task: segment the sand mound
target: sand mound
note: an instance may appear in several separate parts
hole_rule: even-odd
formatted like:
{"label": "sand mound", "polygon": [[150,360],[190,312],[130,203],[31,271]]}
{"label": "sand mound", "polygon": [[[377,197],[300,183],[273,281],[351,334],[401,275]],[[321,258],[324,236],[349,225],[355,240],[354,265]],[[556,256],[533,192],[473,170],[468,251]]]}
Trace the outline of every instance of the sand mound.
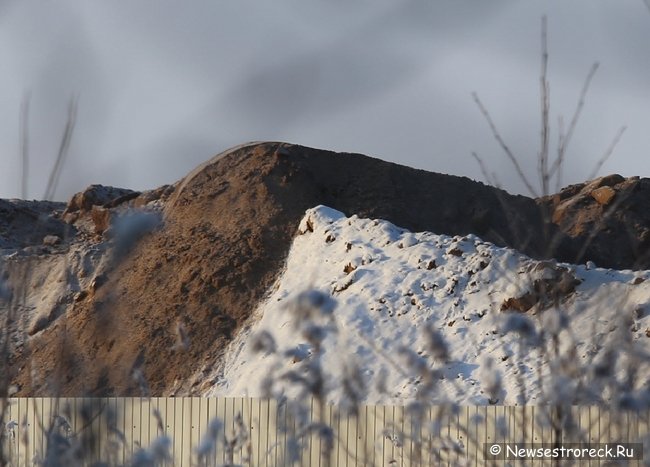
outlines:
{"label": "sand mound", "polygon": [[[177,184],[172,194],[158,202],[162,213],[159,222],[145,221],[146,229],[125,230],[129,241],[123,244],[113,238],[100,278],[77,296],[65,313],[65,319],[58,319],[30,338],[29,350],[15,357],[20,373],[15,379],[21,395],[150,395],[197,394],[206,382],[197,370],[205,367],[207,374],[225,347],[272,286],[281,269],[304,210],[323,203],[348,215],[385,219],[408,230],[454,235],[473,233],[498,245],[509,245],[533,257],[554,256],[571,261],[581,238],[562,235],[554,224],[547,233],[558,238],[552,251],[548,251],[540,209],[535,200],[507,193],[464,178],[426,172],[355,154],[335,153],[281,143],[255,143],[231,149],[202,165]],[[549,201],[540,200],[540,205],[548,206]]]}

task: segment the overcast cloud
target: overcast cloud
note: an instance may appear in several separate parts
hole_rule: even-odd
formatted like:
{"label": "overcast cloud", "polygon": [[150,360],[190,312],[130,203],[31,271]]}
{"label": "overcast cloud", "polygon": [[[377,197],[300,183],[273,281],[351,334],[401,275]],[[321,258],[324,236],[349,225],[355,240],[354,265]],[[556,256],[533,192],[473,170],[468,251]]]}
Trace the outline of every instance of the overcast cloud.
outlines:
{"label": "overcast cloud", "polygon": [[63,200],[93,182],[144,190],[175,181],[204,160],[233,145],[252,140],[280,140],[333,150],[359,152],[410,166],[482,180],[480,169],[470,156],[476,150],[509,191],[525,192],[471,99],[471,91],[478,92],[512,149],[521,156],[526,172],[535,178],[535,157],[539,142],[539,83],[540,17],[548,15],[552,120],[554,132],[559,113],[569,118],[591,64],[601,62],[570,149],[564,184],[585,180],[621,125],[629,126],[619,146],[599,173],[650,176],[650,12],[642,0],[540,0],[442,1],[370,0],[351,2],[340,0],[209,1],[131,0],[127,2],[14,0],[0,4],[0,198],[20,195],[19,110],[24,95],[31,94],[29,198],[41,198],[58,148],[70,97],[77,96],[79,105],[77,125],[56,198]]}

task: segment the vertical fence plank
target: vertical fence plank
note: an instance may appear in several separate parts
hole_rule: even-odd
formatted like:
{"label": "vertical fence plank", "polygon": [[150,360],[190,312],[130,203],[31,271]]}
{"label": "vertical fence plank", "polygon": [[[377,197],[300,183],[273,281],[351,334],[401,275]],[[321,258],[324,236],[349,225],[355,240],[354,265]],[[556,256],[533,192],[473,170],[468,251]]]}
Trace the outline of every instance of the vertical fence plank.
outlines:
{"label": "vertical fence plank", "polygon": [[134,430],[135,425],[134,424],[135,419],[134,410],[134,398],[127,398],[123,413],[124,421],[123,421],[125,441],[127,451],[125,455],[129,458],[133,457],[134,453],[140,448],[147,448],[148,446],[141,444],[141,440],[136,439],[136,434]]}
{"label": "vertical fence plank", "polygon": [[[243,463],[246,465],[252,465],[255,463],[252,461],[253,451],[253,446],[257,444],[257,430],[253,432],[252,416],[253,410],[253,400],[250,398],[242,398],[242,402],[244,415],[244,425],[246,429],[246,433],[248,437],[248,441],[243,448]],[[253,435],[255,435],[255,441],[253,441]]]}
{"label": "vertical fence plank", "polygon": [[[170,467],[175,465],[175,454],[173,441],[175,421],[174,418],[175,413],[174,410],[174,400],[169,398],[158,398],[158,410],[162,424],[162,431],[159,426],[157,432],[158,432],[157,439],[161,439],[164,437],[170,440],[169,453],[170,461],[165,463],[165,467]],[[156,443],[158,440],[152,440],[152,443]]]}
{"label": "vertical fence plank", "polygon": [[128,462],[134,455],[141,455],[141,451],[149,449],[151,446],[149,430],[151,424],[156,425],[157,423],[152,412],[150,399],[143,397],[127,397],[129,398],[119,399],[123,402],[117,406],[117,412],[122,419],[119,423],[123,430],[125,450],[124,448],[124,459]]}
{"label": "vertical fence plank", "polygon": [[[224,420],[225,428],[225,432],[229,441],[234,437],[235,425],[235,401],[233,397],[229,397],[224,399],[225,405]],[[233,454],[228,447],[225,452],[225,456],[224,463],[231,463],[231,458]]]}
{"label": "vertical fence plank", "polygon": [[154,415],[154,413],[161,413],[161,407],[160,398],[150,398],[148,404],[147,411],[142,413],[150,418],[149,429],[145,439],[141,440],[142,447],[148,447],[159,437],[165,435],[164,422],[161,428],[158,421]]}
{"label": "vertical fence plank", "polygon": [[195,449],[200,441],[200,430],[199,419],[196,415],[198,409],[199,403],[196,397],[188,397],[183,398],[184,406],[184,416],[186,420],[187,433],[184,433],[186,445],[183,450],[184,454],[184,458],[189,465],[193,465],[196,458],[194,454]]}
{"label": "vertical fence plank", "polygon": [[358,407],[358,412],[354,415],[357,425],[357,432],[355,452],[356,452],[357,465],[368,465],[367,452],[367,441],[369,434],[368,425],[366,415],[366,407]]}
{"label": "vertical fence plank", "polygon": [[124,459],[126,452],[124,441],[125,438],[123,428],[124,423],[123,418],[123,398],[110,397],[105,399],[105,406],[104,410],[106,414],[107,442],[107,449],[110,453],[112,461],[117,464],[126,462],[129,458]]}
{"label": "vertical fence plank", "polygon": [[184,428],[183,423],[183,402],[181,398],[173,398],[172,410],[173,414],[173,425],[171,426],[172,440],[174,448],[174,459],[175,465],[182,463],[183,449],[183,443],[182,445]]}
{"label": "vertical fence plank", "polygon": [[[639,439],[638,420],[640,418],[633,413],[629,413],[628,424],[629,422],[629,430],[628,434],[630,442],[637,443],[641,440]],[[641,463],[637,461],[634,465],[638,465]]]}
{"label": "vertical fence plank", "polygon": [[396,433],[395,406],[384,407],[384,415],[383,419],[384,423],[384,439],[385,441],[383,446],[384,450],[384,465],[390,465],[388,464],[396,465],[397,461],[397,456],[395,446]]}
{"label": "vertical fence plank", "polygon": [[260,449],[262,434],[260,428],[260,408],[261,399],[255,399],[257,400],[250,399],[250,416],[249,427],[251,450],[251,465],[262,465],[260,461]]}
{"label": "vertical fence plank", "polygon": [[218,419],[222,422],[221,429],[214,452],[210,456],[210,461],[207,465],[218,465],[219,462],[223,463],[223,447],[221,443],[223,438],[225,427],[223,424],[223,413],[219,413],[219,406],[221,399],[209,399],[207,408],[208,414],[207,421],[208,423],[213,420]]}
{"label": "vertical fence plank", "polygon": [[[230,428],[229,424],[230,422],[228,418],[227,412],[228,400],[227,398],[219,398],[217,401],[217,417],[222,420],[223,424],[223,432],[224,438],[228,433]],[[217,462],[224,464],[226,463],[226,451],[225,446],[220,446],[217,458]]]}
{"label": "vertical fence plank", "polygon": [[364,465],[376,465],[376,440],[378,439],[376,417],[376,406],[361,406],[359,409],[360,416],[365,417],[365,421],[366,433],[364,447]]}
{"label": "vertical fence plank", "polygon": [[[234,416],[233,423],[234,429],[233,436],[237,447],[234,448],[233,457],[236,464],[243,464],[245,457],[245,451],[248,440],[241,437],[246,436],[250,433],[250,429],[245,429],[249,422],[248,423],[247,415],[249,415],[247,405],[244,404],[244,398],[239,397],[233,399],[233,408]],[[238,425],[240,422],[244,427]]]}
{"label": "vertical fence plank", "polygon": [[266,451],[264,454],[264,460],[262,464],[267,466],[278,465],[278,454],[281,437],[278,424],[278,404],[276,400],[267,400],[265,402],[268,411],[267,418],[268,422],[267,437]]}
{"label": "vertical fence plank", "polygon": [[275,401],[272,401],[264,399],[259,399],[260,405],[260,417],[259,421],[260,441],[258,457],[259,465],[267,466],[270,465],[273,458],[272,451],[277,439],[277,426],[275,422],[275,416],[276,410]]}
{"label": "vertical fence plank", "polygon": [[[484,434],[481,436],[482,442],[486,445],[497,442],[496,431],[496,424],[497,420],[496,407],[494,406],[489,406],[485,407],[483,413],[485,418],[485,422],[481,428]],[[485,454],[482,452],[481,457]]]}
{"label": "vertical fence plank", "polygon": [[183,446],[182,444],[184,427],[183,412],[183,402],[182,398],[171,398],[171,408],[168,404],[168,410],[171,409],[172,413],[172,424],[170,427],[170,431],[172,439],[173,451],[173,458],[176,465],[180,465],[183,459]]}
{"label": "vertical fence plank", "polygon": [[28,465],[29,459],[29,445],[30,443],[28,435],[28,425],[29,421],[28,414],[28,400],[24,398],[18,399],[18,417],[17,421],[20,425],[17,431],[17,448],[19,462],[23,462],[23,465]]}
{"label": "vertical fence plank", "polygon": [[172,461],[168,465],[175,465],[172,463],[176,462],[176,447],[174,442],[176,421],[175,402],[175,398],[165,398],[161,400],[161,405],[160,409],[163,419],[165,430],[165,435],[169,437],[171,441],[170,454]]}
{"label": "vertical fence plank", "polygon": [[347,418],[341,417],[336,408],[333,408],[334,424],[334,428],[338,434],[338,442],[336,443],[335,464],[338,467],[342,467],[347,465],[347,451],[346,453],[348,442],[348,429]]}
{"label": "vertical fence plank", "polygon": [[342,414],[347,421],[348,433],[346,450],[347,452],[347,461],[346,465],[359,465],[357,447],[358,445],[357,440],[359,436],[358,418],[353,416],[349,414]]}
{"label": "vertical fence plank", "polygon": [[138,399],[139,412],[140,416],[140,430],[138,434],[138,441],[140,446],[147,448],[151,446],[151,425],[157,426],[152,410],[152,402],[150,398],[143,397]]}
{"label": "vertical fence plank", "polygon": [[54,418],[59,402],[59,398],[42,398],[41,414],[41,424],[42,422],[41,430],[43,434],[43,443],[45,452],[48,452],[48,449],[51,449],[50,442],[50,435],[56,431],[58,431],[58,422]]}
{"label": "vertical fence plank", "polygon": [[[301,465],[309,465],[318,466],[319,461],[320,459],[318,453],[318,435],[312,430],[310,430],[306,432],[305,431],[302,443],[303,447],[301,454]],[[314,412],[318,410],[318,403],[313,399],[309,400],[310,408],[305,428],[310,427],[312,423],[316,423],[319,415]]]}
{"label": "vertical fence plank", "polygon": [[40,424],[42,409],[42,398],[34,398],[31,402],[31,408],[30,427],[32,443],[33,456],[38,456],[37,459],[43,459],[45,445],[43,439],[43,432]]}
{"label": "vertical fence plank", "polygon": [[482,411],[482,407],[475,406],[475,407],[468,408],[470,413],[468,431],[469,435],[472,439],[472,444],[468,446],[467,453],[469,464],[474,463],[474,465],[478,465],[479,461],[483,459],[482,452],[482,446],[484,433],[481,429],[485,424],[485,417]]}
{"label": "vertical fence plank", "polygon": [[[0,448],[9,461],[15,464],[18,462],[18,445],[17,441],[19,438],[19,425],[5,431],[4,445],[0,445]],[[11,400],[7,400],[5,409],[4,418],[0,419],[0,428],[9,426],[7,424],[14,422],[19,423],[16,419],[17,417],[17,408],[15,402]]]}

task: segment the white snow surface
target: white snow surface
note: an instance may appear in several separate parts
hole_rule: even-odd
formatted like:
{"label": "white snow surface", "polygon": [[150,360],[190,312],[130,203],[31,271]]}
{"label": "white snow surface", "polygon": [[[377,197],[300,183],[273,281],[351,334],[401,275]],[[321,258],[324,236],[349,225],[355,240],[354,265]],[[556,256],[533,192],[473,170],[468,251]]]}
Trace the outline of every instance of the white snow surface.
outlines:
{"label": "white snow surface", "polygon": [[[240,331],[210,375],[213,382],[204,395],[261,397],[280,394],[291,398],[305,395],[299,377],[307,377],[306,367],[316,362],[323,371],[326,401],[342,404],[357,373],[363,381],[360,402],[371,404],[403,403],[417,398],[427,371],[435,369],[435,388],[432,402],[467,404],[542,404],[554,397],[573,397],[581,388],[566,378],[552,378],[561,361],[550,363],[538,348],[525,344],[568,323],[559,334],[562,358],[582,369],[586,377],[608,348],[626,348],[626,354],[615,361],[632,363],[642,372],[640,381],[647,381],[650,337],[650,272],[604,270],[594,267],[533,260],[512,249],[498,247],[472,235],[452,237],[425,232],[413,234],[386,221],[349,217],[328,207],[318,206],[306,212],[287,259],[285,268],[267,300],[260,304],[247,326]],[[574,292],[563,295],[559,306],[544,307],[536,306],[526,312],[501,309],[504,301],[532,290],[534,280],[551,277],[560,267],[579,281]],[[534,324],[533,337],[514,332],[521,322]],[[431,334],[443,336],[449,353],[438,343],[431,344]],[[498,385],[498,397],[489,401],[488,385]],[[623,329],[628,337],[627,344],[618,343]]]}

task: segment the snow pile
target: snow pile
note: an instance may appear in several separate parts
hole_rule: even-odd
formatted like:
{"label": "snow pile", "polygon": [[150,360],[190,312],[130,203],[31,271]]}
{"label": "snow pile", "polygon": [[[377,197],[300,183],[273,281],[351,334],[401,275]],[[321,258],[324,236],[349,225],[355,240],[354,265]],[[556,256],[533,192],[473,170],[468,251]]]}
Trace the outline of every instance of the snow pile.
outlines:
{"label": "snow pile", "polygon": [[[283,394],[296,398],[304,389],[315,354],[319,356],[317,364],[325,377],[323,384],[328,402],[341,402],[355,385],[360,402],[372,404],[399,403],[416,397],[426,383],[435,386],[435,402],[451,401],[463,404],[491,404],[541,403],[545,393],[563,394],[544,384],[564,385],[564,391],[586,391],[561,378],[542,378],[562,369],[557,365],[578,364],[577,368],[602,368],[604,363],[623,365],[623,358],[606,362],[607,349],[622,345],[616,341],[625,330],[631,348],[628,365],[639,352],[645,352],[645,364],[650,347],[650,272],[617,271],[532,260],[511,249],[497,247],[472,235],[461,237],[409,232],[384,221],[348,217],[330,208],[320,206],[307,211],[287,260],[286,268],[270,298],[259,307],[250,323],[228,347],[206,396],[258,396]],[[562,359],[549,363],[538,341],[543,332],[558,334],[561,338],[555,348]],[[435,381],[425,381],[424,374],[435,375]],[[420,371],[425,367],[435,369],[434,373]],[[647,371],[644,365],[637,365],[640,371]]]}

